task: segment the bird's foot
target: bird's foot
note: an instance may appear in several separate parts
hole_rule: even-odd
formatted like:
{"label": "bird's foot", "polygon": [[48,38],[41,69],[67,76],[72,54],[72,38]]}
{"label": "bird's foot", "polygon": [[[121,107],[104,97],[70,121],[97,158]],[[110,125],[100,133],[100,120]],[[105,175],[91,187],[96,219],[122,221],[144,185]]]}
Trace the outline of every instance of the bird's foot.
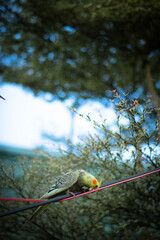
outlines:
{"label": "bird's foot", "polygon": [[70,196],[74,196],[76,195],[72,192],[70,192],[68,193],[72,195]]}

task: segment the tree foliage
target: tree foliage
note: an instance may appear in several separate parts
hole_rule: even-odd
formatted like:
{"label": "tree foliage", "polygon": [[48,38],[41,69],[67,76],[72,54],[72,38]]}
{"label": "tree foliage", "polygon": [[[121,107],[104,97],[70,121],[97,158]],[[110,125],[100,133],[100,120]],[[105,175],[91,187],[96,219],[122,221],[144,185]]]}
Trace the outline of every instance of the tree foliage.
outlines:
{"label": "tree foliage", "polygon": [[[153,109],[149,100],[142,107],[137,99],[132,102],[127,102],[115,92],[116,101],[117,119],[116,130],[110,131],[104,118],[101,124],[88,116],[79,116],[84,117],[100,131],[97,135],[85,137],[78,146],[72,146],[73,152],[62,152],[61,156],[57,157],[51,156],[46,153],[42,157],[34,158],[30,161],[26,159],[19,159],[9,165],[1,161],[1,170],[0,181],[3,187],[2,192],[11,190],[15,192],[18,197],[32,198],[33,197],[38,198],[53,184],[53,179],[70,170],[83,168],[93,173],[100,179],[103,178],[103,183],[131,175],[135,173],[155,168],[160,166],[159,159],[159,145],[158,124],[150,121]],[[49,208],[27,225],[25,229],[21,232],[20,227],[30,213],[29,211],[6,217],[1,223],[1,239],[53,239],[57,240],[78,239],[111,239],[124,240],[133,239],[158,240],[160,232],[160,194],[159,190],[160,184],[160,177],[159,172],[155,174],[105,190],[73,200],[55,204],[50,204]],[[24,205],[24,203],[12,202],[1,202],[2,211]],[[127,124],[122,124],[122,118],[127,119]],[[18,174],[17,169],[21,169],[21,174]]]}
{"label": "tree foliage", "polygon": [[3,81],[15,82],[31,88],[36,92],[50,92],[60,99],[64,99],[72,95],[79,97],[77,98],[105,97],[109,97],[109,93],[108,89],[120,88],[127,92],[133,93],[137,92],[143,99],[143,94],[150,93],[153,97],[154,102],[158,104],[159,85],[160,34],[159,30],[160,8],[160,3],[158,0],[140,1],[106,1],[102,0],[98,1],[64,1],[42,0],[36,1],[28,0],[24,1],[14,0],[16,1],[7,0],[1,2],[0,10],[1,14],[0,20],[2,25],[1,32],[9,34],[1,37],[1,68],[0,70],[3,75]]}

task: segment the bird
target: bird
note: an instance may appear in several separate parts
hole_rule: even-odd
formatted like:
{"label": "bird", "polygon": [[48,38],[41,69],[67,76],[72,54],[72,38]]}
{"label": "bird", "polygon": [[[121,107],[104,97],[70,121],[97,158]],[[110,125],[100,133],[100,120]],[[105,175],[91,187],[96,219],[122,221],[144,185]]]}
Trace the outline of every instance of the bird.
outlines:
{"label": "bird", "polygon": [[[100,187],[101,183],[101,181],[99,181],[91,174],[85,170],[81,170],[74,170],[66,173],[57,180],[51,187],[41,198],[42,199],[50,199],[50,198],[65,194],[70,193],[74,196],[74,192],[79,191],[85,191],[86,189],[90,190],[95,189]],[[23,225],[22,227],[23,229],[25,225],[36,216],[41,213],[47,208],[49,204],[46,204],[42,206],[39,206],[27,220]]]}

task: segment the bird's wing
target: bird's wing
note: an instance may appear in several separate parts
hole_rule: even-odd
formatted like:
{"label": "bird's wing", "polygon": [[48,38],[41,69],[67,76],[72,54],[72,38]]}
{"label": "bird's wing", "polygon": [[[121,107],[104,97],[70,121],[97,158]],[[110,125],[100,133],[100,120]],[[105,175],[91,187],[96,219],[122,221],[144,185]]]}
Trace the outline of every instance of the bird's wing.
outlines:
{"label": "bird's wing", "polygon": [[80,174],[80,171],[78,170],[74,170],[76,171],[72,171],[65,174],[55,182],[49,190],[49,191],[44,194],[41,198],[51,198],[53,196],[63,192],[67,190],[74,185],[77,181]]}
{"label": "bird's wing", "polygon": [[[46,199],[63,192],[67,190],[72,186],[75,184],[78,179],[80,174],[80,170],[76,170],[67,173],[57,180],[52,186],[50,190],[41,197],[42,198]],[[21,228],[22,229],[23,229],[25,225],[37,215],[45,210],[49,204],[47,204],[43,206],[39,206],[36,210],[28,219],[23,225]]]}

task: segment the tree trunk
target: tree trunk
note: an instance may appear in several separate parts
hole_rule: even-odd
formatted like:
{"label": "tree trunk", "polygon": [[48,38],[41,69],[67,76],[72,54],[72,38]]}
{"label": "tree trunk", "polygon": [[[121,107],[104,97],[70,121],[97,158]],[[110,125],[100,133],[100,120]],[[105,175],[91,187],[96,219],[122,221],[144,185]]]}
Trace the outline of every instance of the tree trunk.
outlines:
{"label": "tree trunk", "polygon": [[159,98],[156,94],[156,93],[153,83],[151,73],[150,65],[148,61],[147,60],[145,65],[146,77],[146,81],[148,90],[151,94],[154,105],[156,109],[157,115],[159,122],[160,125],[160,111],[159,106],[160,108],[160,102]]}

